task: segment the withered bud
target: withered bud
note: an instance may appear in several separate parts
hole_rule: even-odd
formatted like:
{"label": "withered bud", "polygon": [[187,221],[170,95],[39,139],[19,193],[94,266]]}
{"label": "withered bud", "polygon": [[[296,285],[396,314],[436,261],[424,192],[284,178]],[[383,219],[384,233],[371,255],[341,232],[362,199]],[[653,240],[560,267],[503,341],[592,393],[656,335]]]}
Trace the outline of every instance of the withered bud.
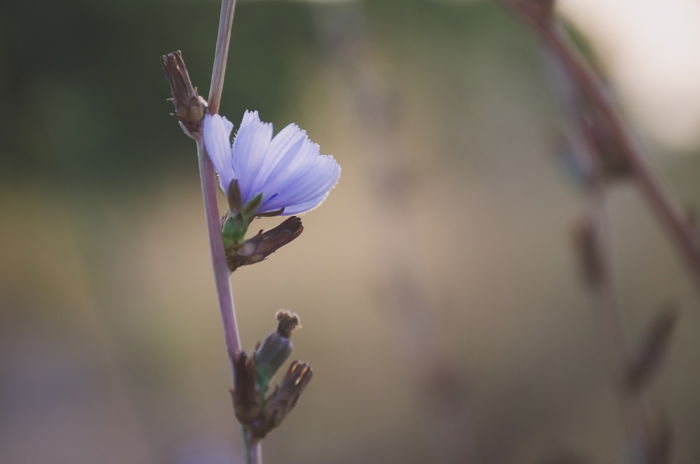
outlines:
{"label": "withered bud", "polygon": [[678,310],[675,305],[670,304],[657,312],[649,326],[645,335],[636,351],[632,355],[625,372],[624,385],[630,392],[635,393],[641,391],[651,380],[658,369],[668,349],[672,335],[678,319]]}
{"label": "withered bud", "polygon": [[595,286],[599,284],[602,278],[604,272],[602,260],[599,247],[596,241],[596,236],[592,220],[586,216],[576,223],[573,230],[572,235],[573,244],[581,273],[584,280],[589,286]]}
{"label": "withered bud", "polygon": [[295,406],[299,398],[307,386],[313,376],[313,372],[311,368],[308,364],[294,361],[290,366],[281,383],[267,401],[264,406],[259,420],[250,426],[251,431],[254,437],[259,439],[263,438],[271,431],[279,425]]}
{"label": "withered bud", "polygon": [[239,352],[234,359],[234,388],[231,392],[235,414],[240,423],[246,425],[250,424],[260,415],[261,411],[260,396],[257,391],[256,386],[256,361],[254,357],[249,358],[245,352]]}
{"label": "withered bud", "polygon": [[268,335],[259,347],[255,350],[257,388],[260,393],[264,395],[272,378],[291,354],[293,347],[292,343],[290,339],[291,333],[299,324],[299,317],[290,311],[282,310],[277,313],[276,318],[278,322],[278,326],[276,331]]}
{"label": "withered bud", "polygon": [[161,56],[161,63],[167,80],[170,86],[172,98],[170,100],[173,104],[175,108],[174,116],[178,119],[183,130],[190,138],[195,138],[201,135],[201,131],[200,126],[206,112],[207,106],[207,102],[198,93],[196,89],[192,84],[185,64],[180,51],[176,51],[171,53]]}
{"label": "withered bud", "polygon": [[276,319],[278,322],[277,333],[283,337],[290,338],[291,334],[296,328],[301,327],[300,320],[299,316],[291,311],[285,310],[281,310],[276,313]]}
{"label": "withered bud", "polygon": [[231,272],[235,271],[240,266],[253,264],[263,260],[283,246],[287,244],[299,236],[303,232],[303,227],[300,217],[292,216],[274,228],[264,232],[260,232],[255,236],[245,241],[238,247],[227,250],[227,262]]}

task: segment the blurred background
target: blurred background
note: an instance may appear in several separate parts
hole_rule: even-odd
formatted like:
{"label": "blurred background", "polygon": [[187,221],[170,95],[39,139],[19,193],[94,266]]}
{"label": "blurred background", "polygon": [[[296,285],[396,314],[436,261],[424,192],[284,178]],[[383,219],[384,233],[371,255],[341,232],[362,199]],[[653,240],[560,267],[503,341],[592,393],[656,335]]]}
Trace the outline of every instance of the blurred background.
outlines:
{"label": "blurred background", "polygon": [[[256,109],[279,129],[293,120],[343,166],[342,180],[321,208],[304,217],[305,234],[262,264],[238,270],[233,281],[243,344],[249,349],[274,328],[274,312],[285,307],[300,313],[304,327],[294,335],[295,357],[312,363],[316,376],[289,419],[265,441],[266,463],[625,463],[624,426],[591,300],[578,272],[569,238],[586,202],[553,155],[561,137],[561,113],[537,40],[509,13],[493,1],[372,0],[363,2],[239,1],[221,112],[237,123],[245,109]],[[6,2],[0,7],[0,211],[0,462],[10,464],[218,464],[242,462],[240,437],[229,402],[230,379],[216,304],[193,145],[176,126],[158,56],[181,48],[195,84],[207,94],[219,11],[217,0]],[[700,3],[696,0],[565,0],[559,5],[615,91],[624,114],[652,164],[682,206],[700,202]],[[699,297],[674,250],[632,185],[619,185],[610,195],[614,277],[630,338],[636,341],[661,303],[676,301],[682,312],[670,351],[652,388],[654,403],[673,426],[673,463],[700,463]],[[260,220],[259,228],[274,226],[280,219]]]}

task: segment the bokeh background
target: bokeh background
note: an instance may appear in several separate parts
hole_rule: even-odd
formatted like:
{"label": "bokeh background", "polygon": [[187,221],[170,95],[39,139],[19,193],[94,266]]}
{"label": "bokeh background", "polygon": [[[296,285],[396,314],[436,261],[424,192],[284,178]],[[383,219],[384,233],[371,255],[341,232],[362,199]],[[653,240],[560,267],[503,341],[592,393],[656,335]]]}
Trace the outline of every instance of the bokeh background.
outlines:
{"label": "bokeh background", "polygon": [[[287,307],[301,314],[304,328],[295,334],[295,357],[311,362],[316,374],[297,409],[264,444],[268,463],[625,463],[623,425],[590,295],[581,281],[571,247],[571,229],[586,203],[554,157],[562,133],[561,114],[537,40],[511,15],[492,1],[375,0],[362,2],[241,1],[238,5],[221,111],[237,122],[244,109],[256,109],[278,129],[294,120],[343,165],[341,182],[321,208],[304,217],[305,234],[264,263],[237,271],[233,282],[243,343],[250,348],[274,328],[274,311]],[[168,89],[159,65],[159,55],[181,48],[195,83],[206,95],[219,11],[217,0],[5,2],[0,7],[0,212],[0,462],[10,464],[217,464],[242,462],[241,445],[228,394],[230,380],[216,305],[193,146],[169,115]],[[683,206],[700,201],[700,3],[694,0],[565,0],[560,7],[607,78],[653,166]],[[671,300],[681,308],[681,320],[651,394],[673,426],[673,463],[700,463],[700,316],[697,293],[670,244],[631,185],[619,185],[610,195],[616,284],[631,340],[638,339],[657,307]],[[280,221],[261,220],[261,229]]]}

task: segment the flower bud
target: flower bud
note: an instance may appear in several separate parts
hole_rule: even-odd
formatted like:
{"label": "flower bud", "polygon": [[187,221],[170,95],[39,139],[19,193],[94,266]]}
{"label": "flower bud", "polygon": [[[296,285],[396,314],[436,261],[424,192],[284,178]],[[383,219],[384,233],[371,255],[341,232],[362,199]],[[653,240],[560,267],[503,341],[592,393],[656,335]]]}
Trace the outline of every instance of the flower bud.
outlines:
{"label": "flower bud", "polygon": [[256,364],[254,356],[249,358],[245,352],[238,352],[233,361],[234,367],[234,388],[231,393],[236,417],[241,424],[250,424],[261,414],[261,398],[256,388]]}
{"label": "flower bud", "polygon": [[309,383],[313,375],[311,367],[307,364],[293,361],[280,384],[266,401],[259,419],[255,422],[251,428],[254,437],[259,439],[263,438],[272,430],[281,424],[284,419],[295,407],[299,398]]}
{"label": "flower bud", "polygon": [[231,272],[235,271],[240,266],[253,264],[263,260],[283,246],[287,244],[299,236],[303,230],[303,226],[300,218],[292,216],[274,228],[267,231],[258,233],[257,235],[245,241],[238,247],[227,247],[226,253],[228,265]]}
{"label": "flower bud", "polygon": [[193,138],[200,134],[200,127],[207,108],[207,102],[198,94],[191,81],[180,50],[161,56],[161,64],[170,86],[172,98],[169,99],[173,104],[175,108],[174,116],[178,119],[182,128],[187,135]]}
{"label": "flower bud", "polygon": [[289,311],[282,310],[277,313],[276,318],[278,322],[277,331],[268,335],[262,343],[257,349],[254,355],[256,366],[256,384],[259,394],[263,396],[266,394],[270,380],[289,356],[292,351],[292,344],[290,339],[292,331],[299,326],[299,319],[297,315]]}

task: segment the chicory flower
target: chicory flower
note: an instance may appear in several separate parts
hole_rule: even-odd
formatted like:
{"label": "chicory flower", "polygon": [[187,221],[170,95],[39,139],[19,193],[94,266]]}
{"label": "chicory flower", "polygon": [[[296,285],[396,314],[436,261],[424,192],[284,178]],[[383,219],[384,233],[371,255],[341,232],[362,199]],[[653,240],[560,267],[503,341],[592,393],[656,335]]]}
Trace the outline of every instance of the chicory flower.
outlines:
{"label": "chicory flower", "polygon": [[249,212],[250,216],[268,213],[287,215],[298,214],[312,209],[321,204],[338,180],[341,168],[332,156],[320,154],[319,146],[308,138],[306,132],[294,124],[290,124],[273,137],[273,125],[261,121],[257,112],[246,111],[232,144],[229,139],[234,125],[219,114],[206,115],[203,124],[203,138],[206,150],[219,177],[221,188],[225,194],[230,195],[230,188],[237,188],[236,197],[241,205],[251,205],[254,210]]}

